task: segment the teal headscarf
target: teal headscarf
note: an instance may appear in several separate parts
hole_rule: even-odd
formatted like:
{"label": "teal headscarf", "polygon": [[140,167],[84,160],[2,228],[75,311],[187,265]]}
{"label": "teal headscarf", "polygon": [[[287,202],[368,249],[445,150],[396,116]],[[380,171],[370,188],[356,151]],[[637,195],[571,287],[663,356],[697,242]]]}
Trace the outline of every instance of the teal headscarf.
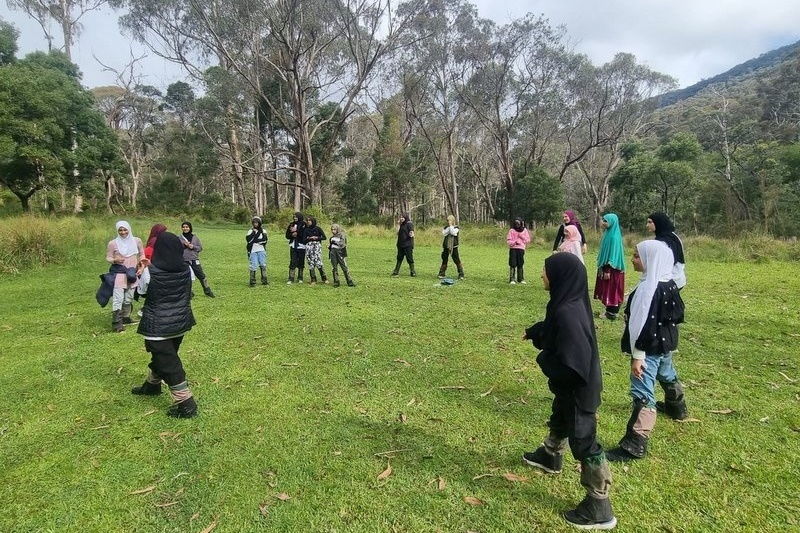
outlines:
{"label": "teal headscarf", "polygon": [[601,217],[607,222],[608,227],[603,234],[600,245],[597,261],[598,270],[607,264],[617,270],[625,272],[625,262],[622,237],[621,231],[619,225],[619,220],[617,214],[609,213]]}

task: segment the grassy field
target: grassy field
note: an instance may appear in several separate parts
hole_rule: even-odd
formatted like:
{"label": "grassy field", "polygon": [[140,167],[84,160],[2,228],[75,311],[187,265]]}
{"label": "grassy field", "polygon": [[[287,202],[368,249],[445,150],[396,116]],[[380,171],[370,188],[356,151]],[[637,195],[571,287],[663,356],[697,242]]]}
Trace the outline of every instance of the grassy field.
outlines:
{"label": "grassy field", "polygon": [[[391,234],[349,233],[350,266],[357,288],[285,284],[289,256],[281,232],[271,231],[268,254],[270,286],[249,288],[242,228],[194,224],[206,250],[200,255],[217,299],[205,298],[197,286],[193,307],[198,324],[185,338],[181,354],[201,411],[198,419],[174,420],[164,415],[169,397],[141,398],[128,393],[144,379],[148,357],[135,330],[110,334],[110,312],[93,301],[99,273],[105,272],[104,247],[114,228],[71,249],[66,262],[0,278],[0,532],[258,532],[436,532],[570,531],[558,514],[584,496],[571,457],[560,477],[544,476],[521,464],[521,453],[535,448],[543,437],[551,399],[531,345],[520,340],[525,327],[542,318],[547,297],[538,276],[550,246],[542,238],[526,254],[527,285],[507,285],[507,253],[498,228],[496,244],[475,244],[464,231],[462,250],[467,279],[448,288],[438,284],[439,240],[436,228],[421,236],[415,252],[419,277],[390,278],[395,245]],[[687,317],[675,363],[686,389],[691,421],[679,423],[659,418],[647,459],[623,467],[615,464],[612,499],[621,532],[735,531],[800,531],[800,309],[800,264],[780,261],[717,262],[689,249]],[[604,375],[603,403],[599,412],[599,436],[607,447],[621,438],[629,414],[628,361],[619,351],[620,322],[596,321]],[[144,238],[152,220],[134,223],[134,233]],[[592,266],[596,244],[586,260]],[[637,279],[629,268],[628,286]]]}

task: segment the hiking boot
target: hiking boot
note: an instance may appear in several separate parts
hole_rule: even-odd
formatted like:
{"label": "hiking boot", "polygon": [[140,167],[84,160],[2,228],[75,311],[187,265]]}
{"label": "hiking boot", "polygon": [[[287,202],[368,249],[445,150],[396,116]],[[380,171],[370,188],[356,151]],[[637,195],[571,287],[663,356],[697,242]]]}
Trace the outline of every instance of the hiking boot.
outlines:
{"label": "hiking boot", "polygon": [[213,292],[210,287],[206,286],[204,289],[204,293],[207,297],[214,298],[215,298],[215,294]]}
{"label": "hiking boot", "polygon": [[587,495],[578,505],[575,509],[567,511],[563,514],[564,519],[570,524],[578,529],[589,530],[608,530],[612,529],[616,526],[617,521],[613,514],[610,502],[608,498],[602,499],[598,499]]}
{"label": "hiking boot", "polygon": [[191,418],[197,415],[198,411],[197,405],[193,397],[187,399],[173,405],[167,411],[167,415],[176,418]]}
{"label": "hiking boot", "polygon": [[335,288],[341,287],[340,286],[340,282],[338,281],[334,281],[333,286]]}
{"label": "hiking boot", "polygon": [[355,287],[356,285],[353,280],[347,280],[347,286],[351,287]]}
{"label": "hiking boot", "polygon": [[557,474],[562,471],[563,459],[563,455],[555,455],[548,453],[543,446],[541,446],[532,452],[527,452],[523,454],[523,461],[527,464],[543,471],[549,474]]}
{"label": "hiking boot", "polygon": [[161,394],[162,390],[161,383],[156,384],[145,381],[141,386],[135,387],[131,389],[131,393],[135,395],[142,395],[153,396]]}

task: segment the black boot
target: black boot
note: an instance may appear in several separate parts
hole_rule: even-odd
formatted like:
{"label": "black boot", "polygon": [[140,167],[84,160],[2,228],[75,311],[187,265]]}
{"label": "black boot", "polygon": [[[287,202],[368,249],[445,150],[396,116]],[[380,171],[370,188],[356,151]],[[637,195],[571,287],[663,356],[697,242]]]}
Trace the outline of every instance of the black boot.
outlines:
{"label": "black boot", "polygon": [[117,333],[122,332],[125,330],[122,318],[121,311],[112,311],[112,332]]}
{"label": "black boot", "polygon": [[513,267],[508,267],[510,268],[509,273],[509,284],[514,284],[516,283],[515,276],[515,270],[517,270]]}
{"label": "black boot", "polygon": [[267,277],[266,268],[265,266],[261,266],[260,268],[261,284],[264,285],[269,285]]}
{"label": "black boot", "polygon": [[355,287],[356,285],[352,279],[348,271],[345,272],[345,277],[347,285],[350,287]]}
{"label": "black boot", "polygon": [[207,297],[214,298],[215,296],[213,292],[208,284],[206,279],[200,281],[203,288],[204,293]]}
{"label": "black boot", "polygon": [[518,266],[516,270],[517,270],[517,282],[523,284],[527,283],[526,282],[524,278],[524,271],[523,266]]}
{"label": "black boot", "polygon": [[446,271],[448,264],[447,262],[443,262],[440,268],[439,272],[437,276],[440,280],[446,277]]}
{"label": "black boot", "polygon": [[464,280],[465,276],[462,263],[457,263],[458,279],[460,280]]}
{"label": "black boot", "polygon": [[198,409],[197,405],[193,397],[187,399],[175,404],[168,409],[167,414],[172,417],[179,418],[191,418],[197,415]]}
{"label": "black boot", "polygon": [[655,410],[646,407],[645,401],[640,399],[633,400],[633,408],[631,416],[627,425],[626,434],[620,441],[618,447],[611,450],[606,453],[607,461],[618,462],[625,462],[642,458],[647,454],[647,447],[649,439],[649,435],[654,426],[656,417]]}
{"label": "black boot", "polygon": [[561,473],[563,466],[563,454],[559,454],[555,455],[548,452],[543,445],[532,452],[527,452],[523,454],[523,461],[527,464],[543,471],[549,474],[557,474]]}
{"label": "black boot", "polygon": [[316,274],[313,268],[309,268],[310,285],[315,285],[317,282]]}
{"label": "black boot", "polygon": [[665,394],[665,402],[656,402],[656,408],[658,412],[662,412],[674,420],[684,420],[688,415],[688,409],[685,402],[684,395],[684,390],[682,385],[678,380],[673,383],[659,382]]}
{"label": "black boot", "polygon": [[322,283],[326,284],[328,283],[328,279],[322,267],[318,269],[319,270],[320,276]]}
{"label": "black boot", "polygon": [[566,521],[579,529],[590,530],[608,530],[612,529],[616,526],[617,521],[613,514],[609,498],[599,499],[587,495],[578,505],[574,510],[566,511],[563,516]]}
{"label": "black boot", "polygon": [[401,266],[402,260],[398,260],[394,269],[391,275],[394,277],[396,277],[399,275],[399,271]]}
{"label": "black boot", "polygon": [[250,287],[255,287],[256,283],[256,272],[254,271],[250,271],[250,275],[249,284]]}
{"label": "black boot", "polygon": [[412,277],[416,277],[416,273],[414,265],[414,263],[409,263],[410,272],[410,276]]}
{"label": "black boot", "polygon": [[304,271],[304,265],[301,265],[297,270],[297,282],[298,284],[302,284],[304,280],[303,281]]}
{"label": "black boot", "polygon": [[129,302],[128,304],[123,304],[120,314],[123,325],[127,325],[132,324],[136,322],[131,316],[133,307]]}
{"label": "black boot", "polygon": [[151,396],[158,395],[162,393],[162,388],[161,383],[155,384],[145,380],[141,386],[132,388],[131,393],[135,395],[146,395]]}

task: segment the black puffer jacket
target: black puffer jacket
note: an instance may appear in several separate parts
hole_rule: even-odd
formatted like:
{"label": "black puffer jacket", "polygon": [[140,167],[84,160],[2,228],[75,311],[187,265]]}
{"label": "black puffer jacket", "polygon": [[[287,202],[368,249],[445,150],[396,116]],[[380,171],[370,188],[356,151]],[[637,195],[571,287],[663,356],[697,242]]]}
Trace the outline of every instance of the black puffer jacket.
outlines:
{"label": "black puffer jacket", "polygon": [[189,331],[196,322],[192,312],[190,303],[192,282],[188,269],[178,272],[168,272],[151,265],[150,270],[151,279],[147,291],[147,295],[141,319],[137,332],[146,337],[172,337],[181,335]]}

